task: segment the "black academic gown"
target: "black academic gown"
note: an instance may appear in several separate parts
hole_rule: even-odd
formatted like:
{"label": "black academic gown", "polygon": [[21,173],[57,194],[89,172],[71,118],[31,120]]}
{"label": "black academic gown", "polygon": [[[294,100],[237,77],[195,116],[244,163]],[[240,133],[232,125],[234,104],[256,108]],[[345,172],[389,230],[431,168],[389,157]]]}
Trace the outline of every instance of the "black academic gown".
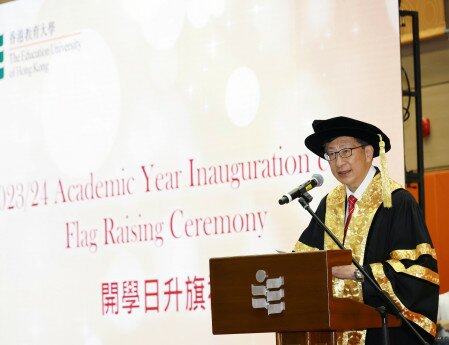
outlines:
{"label": "black academic gown", "polygon": [[[371,264],[376,263],[380,264],[393,289],[393,293],[409,311],[406,317],[412,321],[415,317],[419,324],[412,322],[413,325],[429,343],[433,343],[434,337],[432,330],[437,318],[437,314],[439,290],[438,281],[421,277],[419,272],[435,273],[438,278],[436,255],[418,253],[415,258],[412,254],[420,251],[416,248],[433,247],[432,243],[420,209],[414,198],[407,190],[398,189],[392,193],[392,208],[384,208],[382,204],[376,212],[370,227],[366,244],[363,265],[364,269],[374,278]],[[324,232],[313,218],[309,225],[301,235],[299,241],[311,247],[323,250]],[[420,344],[417,338],[404,326],[389,329],[391,345],[406,345]],[[364,303],[374,307],[383,305],[370,284],[366,280],[362,285]],[[370,345],[377,345],[382,344],[381,329],[368,329],[365,344]],[[391,259],[392,252],[399,251],[403,257],[400,261],[403,265],[402,270],[393,267],[387,260]],[[319,218],[324,222],[326,211],[326,196],[320,203],[316,212]],[[423,329],[422,325],[427,325],[426,330]],[[434,324],[429,326],[429,322]]]}

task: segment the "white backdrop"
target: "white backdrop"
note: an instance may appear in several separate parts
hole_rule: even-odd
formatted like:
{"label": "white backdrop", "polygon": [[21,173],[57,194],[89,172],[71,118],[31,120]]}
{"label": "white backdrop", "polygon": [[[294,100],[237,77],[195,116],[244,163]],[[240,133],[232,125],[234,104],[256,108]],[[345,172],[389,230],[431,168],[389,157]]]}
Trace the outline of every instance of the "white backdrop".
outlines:
{"label": "white backdrop", "polygon": [[226,344],[273,344],[273,334],[222,336],[211,335],[208,261],[210,257],[272,253],[275,249],[290,250],[310,218],[296,203],[281,208],[276,201],[284,193],[316,173],[324,174],[325,185],[313,191],[313,208],[335,183],[327,166],[303,146],[304,137],[312,132],[312,119],[343,115],[367,120],[381,127],[391,137],[393,148],[389,156],[391,176],[403,182],[403,160],[398,19],[397,1],[336,1],[114,0],[104,1],[20,0],[0,5],[1,71],[0,153],[3,161],[0,178],[0,344]]}

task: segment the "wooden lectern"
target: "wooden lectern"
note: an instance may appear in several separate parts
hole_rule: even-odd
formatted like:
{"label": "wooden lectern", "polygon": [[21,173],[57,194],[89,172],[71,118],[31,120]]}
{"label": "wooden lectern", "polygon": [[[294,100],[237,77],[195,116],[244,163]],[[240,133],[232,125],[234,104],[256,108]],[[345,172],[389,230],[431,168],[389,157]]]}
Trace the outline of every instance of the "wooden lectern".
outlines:
{"label": "wooden lectern", "polygon": [[[276,332],[276,345],[337,344],[335,331],[374,328],[381,327],[381,316],[374,308],[352,300],[332,297],[332,266],[351,264],[351,251],[347,250],[316,251],[315,252],[214,258],[210,259],[211,304],[212,308],[212,334],[224,334]],[[401,322],[396,317],[388,315],[388,327],[398,327]],[[260,291],[265,291],[266,295],[261,295]],[[286,310],[279,310],[283,305]]]}

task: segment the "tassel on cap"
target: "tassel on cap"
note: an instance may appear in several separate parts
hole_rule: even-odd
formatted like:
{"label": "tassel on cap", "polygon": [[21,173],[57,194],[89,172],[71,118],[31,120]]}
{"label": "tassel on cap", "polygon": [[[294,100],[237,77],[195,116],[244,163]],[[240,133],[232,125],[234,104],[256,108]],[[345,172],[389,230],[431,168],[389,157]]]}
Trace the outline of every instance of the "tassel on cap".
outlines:
{"label": "tassel on cap", "polygon": [[381,172],[382,194],[382,198],[383,204],[385,208],[391,208],[392,206],[391,192],[389,180],[388,166],[387,165],[385,151],[385,143],[382,138],[381,134],[378,134],[380,140],[379,143],[379,152],[381,168]]}

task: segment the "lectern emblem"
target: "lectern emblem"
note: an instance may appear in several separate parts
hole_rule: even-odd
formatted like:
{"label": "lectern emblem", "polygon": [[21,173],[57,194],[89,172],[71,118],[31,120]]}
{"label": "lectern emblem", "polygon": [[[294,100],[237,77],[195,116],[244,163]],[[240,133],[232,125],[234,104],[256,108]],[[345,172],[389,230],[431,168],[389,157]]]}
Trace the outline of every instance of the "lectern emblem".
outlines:
{"label": "lectern emblem", "polygon": [[282,288],[284,284],[284,277],[272,278],[268,279],[267,273],[263,270],[258,270],[256,273],[256,280],[262,285],[251,285],[252,297],[252,307],[255,309],[263,308],[267,309],[268,315],[277,314],[281,313],[285,310],[284,293],[284,289]]}

